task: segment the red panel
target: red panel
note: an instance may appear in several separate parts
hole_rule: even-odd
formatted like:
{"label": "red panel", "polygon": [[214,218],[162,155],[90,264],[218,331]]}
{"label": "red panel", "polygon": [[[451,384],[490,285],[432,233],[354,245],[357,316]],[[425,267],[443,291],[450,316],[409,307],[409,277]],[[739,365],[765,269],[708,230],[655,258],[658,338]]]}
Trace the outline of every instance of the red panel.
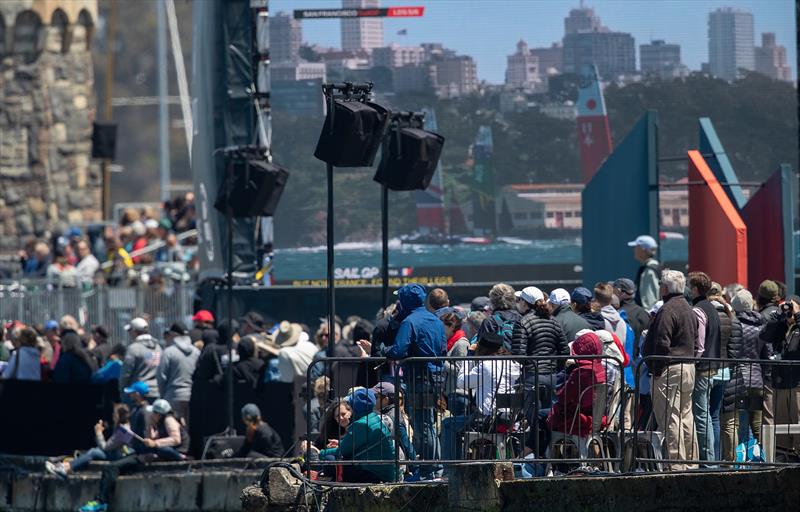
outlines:
{"label": "red panel", "polygon": [[747,229],[741,217],[699,152],[694,150],[688,152],[689,208],[689,271],[704,271],[715,281],[723,285],[734,282],[747,283]]}
{"label": "red panel", "polygon": [[580,148],[582,174],[584,183],[588,183],[604,161],[612,151],[612,145],[608,120],[607,116],[603,115],[601,116],[586,116],[577,118],[578,139]]}
{"label": "red panel", "polygon": [[784,281],[784,231],[781,205],[782,201],[781,172],[777,170],[749,200],[741,212],[748,228],[748,242],[749,254],[748,265],[749,289],[756,293],[761,282],[766,279]]}

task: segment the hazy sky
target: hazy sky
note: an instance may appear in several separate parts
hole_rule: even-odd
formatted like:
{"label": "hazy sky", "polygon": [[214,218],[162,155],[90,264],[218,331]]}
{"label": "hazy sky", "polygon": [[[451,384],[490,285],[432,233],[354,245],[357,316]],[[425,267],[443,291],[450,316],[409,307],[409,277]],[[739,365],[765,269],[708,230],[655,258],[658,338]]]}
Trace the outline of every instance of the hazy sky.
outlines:
{"label": "hazy sky", "polygon": [[[478,78],[495,83],[503,82],[507,56],[515,51],[515,44],[522,37],[532,47],[547,46],[563,37],[563,21],[570,9],[579,5],[578,0],[382,0],[382,6],[422,5],[426,7],[424,17],[384,19],[385,42],[414,45],[424,42],[440,42],[462,54],[470,55],[477,60]],[[786,46],[788,63],[796,77],[796,55],[795,0],[586,0],[585,5],[593,8],[603,24],[612,30],[631,33],[635,39],[638,68],[639,45],[656,38],[681,45],[683,63],[693,70],[699,69],[701,63],[708,61],[708,13],[722,6],[738,7],[754,13],[755,44],[760,46],[761,32],[776,32],[777,43]],[[304,20],[303,25],[304,41],[329,46],[340,46],[340,22],[336,20]],[[333,8],[341,6],[340,0],[270,0],[270,11],[275,12],[306,8]],[[407,36],[396,35],[401,28],[407,30]]]}

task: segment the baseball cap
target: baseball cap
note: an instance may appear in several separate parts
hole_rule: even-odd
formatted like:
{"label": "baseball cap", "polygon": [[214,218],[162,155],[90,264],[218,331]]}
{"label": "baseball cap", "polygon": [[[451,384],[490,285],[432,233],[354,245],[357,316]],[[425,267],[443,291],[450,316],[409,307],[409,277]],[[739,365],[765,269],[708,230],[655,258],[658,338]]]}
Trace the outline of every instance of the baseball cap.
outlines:
{"label": "baseball cap", "polygon": [[147,229],[154,229],[158,228],[159,224],[158,220],[152,219],[147,219],[144,224]]}
{"label": "baseball cap", "polygon": [[134,392],[138,393],[143,396],[149,392],[149,388],[148,384],[142,381],[137,381],[130,386],[123,389],[123,392],[126,394],[134,393]]}
{"label": "baseball cap", "polygon": [[175,321],[177,322],[172,323],[165,333],[172,333],[180,335],[184,335],[188,334],[188,330],[184,324],[179,321]]}
{"label": "baseball cap", "polygon": [[655,250],[658,246],[654,238],[648,235],[640,235],[633,241],[628,242],[628,247],[640,247],[647,250]]}
{"label": "baseball cap", "polygon": [[214,323],[214,316],[210,311],[206,310],[199,310],[192,318],[192,322],[201,322]]}
{"label": "baseball cap", "polygon": [[485,296],[478,296],[473,299],[471,303],[470,311],[486,311],[490,309],[490,299]]}
{"label": "baseball cap", "polygon": [[552,291],[549,296],[549,303],[556,305],[565,304],[570,302],[570,294],[565,289],[561,288],[557,288]]}
{"label": "baseball cap", "polygon": [[537,287],[533,286],[529,286],[520,291],[515,292],[515,296],[519,298],[532,305],[536,303],[537,301],[546,299],[544,293]]}
{"label": "baseball cap", "polygon": [[256,404],[252,403],[248,403],[243,406],[241,410],[241,414],[242,418],[251,419],[257,418],[261,416],[260,410]]}
{"label": "baseball cap", "polygon": [[136,331],[146,331],[149,327],[148,323],[145,319],[140,317],[135,317],[130,323],[125,325],[124,328],[127,331],[135,330]]}
{"label": "baseball cap", "polygon": [[371,389],[376,396],[380,395],[383,396],[390,396],[395,394],[395,388],[394,384],[390,382],[382,381],[375,385]]}
{"label": "baseball cap", "polygon": [[577,304],[586,304],[590,302],[592,298],[592,292],[584,287],[579,287],[574,289],[571,295],[571,300]]}
{"label": "baseball cap", "polygon": [[53,320],[48,320],[45,324],[45,331],[56,330],[58,330],[59,326],[57,321]]}
{"label": "baseball cap", "polygon": [[613,282],[613,287],[618,289],[622,292],[633,295],[636,291],[636,287],[634,283],[631,279],[625,278],[619,278]]}
{"label": "baseball cap", "polygon": [[147,408],[149,412],[154,412],[163,415],[170,413],[172,410],[171,406],[167,400],[163,399],[158,399],[153,402],[153,404]]}

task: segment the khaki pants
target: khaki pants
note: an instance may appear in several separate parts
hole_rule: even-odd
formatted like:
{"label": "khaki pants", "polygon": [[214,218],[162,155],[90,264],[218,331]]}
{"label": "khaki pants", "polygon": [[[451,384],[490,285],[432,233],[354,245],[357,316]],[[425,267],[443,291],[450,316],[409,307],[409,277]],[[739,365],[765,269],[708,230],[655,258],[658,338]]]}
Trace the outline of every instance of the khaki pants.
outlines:
{"label": "khaki pants", "polygon": [[[775,403],[774,401],[775,424],[779,425],[786,424],[796,424],[800,423],[800,386],[788,389],[774,389]],[[781,449],[791,451],[800,452],[800,435],[776,435],[775,440],[775,446]]]}
{"label": "khaki pants", "polygon": [[764,425],[770,425],[774,424],[774,392],[772,386],[765,382],[763,388],[763,412],[762,416]]}
{"label": "khaki pants", "polygon": [[[692,394],[694,389],[695,369],[693,364],[670,364],[660,376],[654,377],[652,389],[653,414],[665,438],[666,452],[666,459],[675,460],[695,460],[699,454],[692,409]],[[698,467],[695,465],[682,463],[670,464],[670,470],[684,470]]]}

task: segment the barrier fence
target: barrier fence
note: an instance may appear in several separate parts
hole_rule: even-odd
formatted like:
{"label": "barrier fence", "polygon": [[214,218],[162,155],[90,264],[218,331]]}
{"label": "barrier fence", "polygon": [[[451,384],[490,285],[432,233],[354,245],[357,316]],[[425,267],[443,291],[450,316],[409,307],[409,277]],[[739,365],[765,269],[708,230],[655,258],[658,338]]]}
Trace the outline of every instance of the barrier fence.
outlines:
{"label": "barrier fence", "polygon": [[[384,358],[328,358],[312,363],[306,375],[307,442],[302,445],[308,471],[341,481],[373,482],[446,476],[449,466],[471,462],[510,461],[522,476],[540,476],[577,471],[623,473],[721,467],[729,469],[800,464],[800,361],[648,356],[624,368],[620,360],[608,355],[532,357],[504,355],[483,357],[411,358],[395,361]],[[371,388],[382,381],[393,384],[382,392],[372,415],[358,387]],[[714,434],[713,410],[719,410],[720,435]]]}
{"label": "barrier fence", "polygon": [[108,327],[113,342],[125,342],[129,338],[123,327],[133,318],[146,313],[150,316],[151,332],[160,334],[174,321],[188,322],[192,315],[192,306],[195,288],[191,283],[169,282],[164,286],[106,287],[100,286],[86,289],[78,288],[54,288],[43,284],[9,285],[0,285],[0,321],[19,320],[26,324],[44,323],[51,319],[58,320],[64,315],[72,315],[83,325],[101,324]]}

